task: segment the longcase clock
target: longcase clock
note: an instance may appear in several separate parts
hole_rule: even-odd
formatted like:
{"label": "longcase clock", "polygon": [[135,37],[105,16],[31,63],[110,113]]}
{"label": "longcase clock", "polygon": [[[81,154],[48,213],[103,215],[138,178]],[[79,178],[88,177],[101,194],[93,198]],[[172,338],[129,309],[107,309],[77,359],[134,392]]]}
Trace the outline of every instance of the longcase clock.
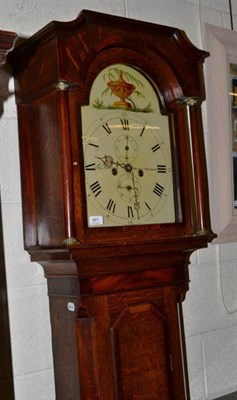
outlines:
{"label": "longcase clock", "polygon": [[181,304],[188,288],[188,264],[192,252],[207,245],[214,237],[210,226],[207,181],[201,112],[201,104],[205,97],[203,78],[203,63],[208,54],[192,45],[183,31],[173,28],[83,10],[74,22],[52,22],[16,49],[11,57],[15,78],[19,126],[25,247],[33,259],[43,266],[48,285],[51,320],[56,392],[56,400],[120,400],[124,399],[161,400],[183,400],[189,398]]}

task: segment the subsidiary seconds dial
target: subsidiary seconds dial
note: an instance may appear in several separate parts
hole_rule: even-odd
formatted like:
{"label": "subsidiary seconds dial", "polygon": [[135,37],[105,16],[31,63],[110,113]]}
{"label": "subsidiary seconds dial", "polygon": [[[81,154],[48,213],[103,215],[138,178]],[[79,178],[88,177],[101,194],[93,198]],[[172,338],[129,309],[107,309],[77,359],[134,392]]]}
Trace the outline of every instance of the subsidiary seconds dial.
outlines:
{"label": "subsidiary seconds dial", "polygon": [[149,224],[174,222],[174,206],[169,132],[160,132],[159,126],[151,125],[149,121],[138,113],[117,110],[110,113],[101,112],[101,117],[83,134],[83,145],[87,203],[88,225],[93,227]]}

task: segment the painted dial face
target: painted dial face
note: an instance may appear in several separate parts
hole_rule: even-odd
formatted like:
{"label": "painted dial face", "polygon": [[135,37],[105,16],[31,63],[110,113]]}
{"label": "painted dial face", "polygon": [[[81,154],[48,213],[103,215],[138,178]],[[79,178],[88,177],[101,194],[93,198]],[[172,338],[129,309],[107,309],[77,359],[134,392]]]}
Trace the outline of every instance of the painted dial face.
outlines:
{"label": "painted dial face", "polygon": [[[119,226],[175,222],[175,216],[169,132],[162,132],[160,126],[152,125],[149,118],[145,118],[143,113],[122,110],[106,111],[93,111],[93,117],[97,116],[96,121],[89,126],[83,133],[83,145],[87,203],[88,227]],[[92,110],[88,107],[83,107],[82,112],[83,120],[90,121]]]}

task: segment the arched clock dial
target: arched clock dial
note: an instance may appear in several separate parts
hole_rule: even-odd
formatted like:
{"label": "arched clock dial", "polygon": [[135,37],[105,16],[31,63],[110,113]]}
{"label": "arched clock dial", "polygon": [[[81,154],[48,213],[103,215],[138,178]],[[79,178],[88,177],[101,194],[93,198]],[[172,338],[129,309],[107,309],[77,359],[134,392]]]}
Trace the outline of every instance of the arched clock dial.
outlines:
{"label": "arched clock dial", "polygon": [[[160,132],[160,125],[151,125],[150,119],[144,118],[143,113],[135,113],[130,111],[118,110],[112,112],[96,110],[98,119],[83,133],[84,165],[85,171],[88,221],[88,225],[93,227],[148,224],[159,223],[170,223],[175,221],[172,169],[170,151],[169,134]],[[83,107],[83,120],[90,121],[91,108]]]}
{"label": "arched clock dial", "polygon": [[175,222],[175,214],[170,136],[168,119],[167,115],[161,115],[157,94],[147,77],[133,67],[122,64],[113,64],[101,71],[96,78],[92,86],[90,94],[90,105],[81,108],[82,116],[84,167],[85,173],[88,226],[93,227],[169,223]]}

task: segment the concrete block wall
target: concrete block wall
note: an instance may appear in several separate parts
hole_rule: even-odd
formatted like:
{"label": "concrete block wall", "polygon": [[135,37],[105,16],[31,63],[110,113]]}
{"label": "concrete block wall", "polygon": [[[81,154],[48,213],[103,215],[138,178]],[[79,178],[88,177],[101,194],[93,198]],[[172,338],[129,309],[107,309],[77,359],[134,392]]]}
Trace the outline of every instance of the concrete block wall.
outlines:
{"label": "concrete block wall", "polygon": [[[48,301],[46,284],[41,267],[37,264],[30,263],[28,255],[23,249],[21,203],[17,125],[12,80],[10,79],[8,98],[4,104],[4,112],[0,119],[0,158],[1,198],[9,304],[15,391],[15,400],[55,400]],[[210,400],[237,390],[237,243],[220,245],[211,245],[206,249],[193,254],[190,269],[190,288],[184,304],[184,315],[187,345],[188,362],[192,400]],[[52,20],[68,21],[74,19],[81,9],[89,9],[177,27],[185,30],[189,38],[197,47],[205,49],[203,27],[205,22],[224,27],[230,28],[229,4],[228,0],[71,0],[1,0],[0,29],[16,31],[19,36],[26,37],[30,36]],[[231,0],[234,16],[234,24],[237,30],[237,0]],[[209,109],[203,105],[205,136],[209,134],[206,127],[206,116]],[[0,83],[4,74],[10,74],[5,67],[0,74]]]}
{"label": "concrete block wall", "polygon": [[237,265],[235,251],[236,253],[237,244],[229,244],[227,245],[210,245],[208,248],[198,252],[193,258],[190,268],[190,289],[183,304],[188,360],[189,377],[191,390],[191,400],[212,400],[229,393],[237,391],[237,280]]}

